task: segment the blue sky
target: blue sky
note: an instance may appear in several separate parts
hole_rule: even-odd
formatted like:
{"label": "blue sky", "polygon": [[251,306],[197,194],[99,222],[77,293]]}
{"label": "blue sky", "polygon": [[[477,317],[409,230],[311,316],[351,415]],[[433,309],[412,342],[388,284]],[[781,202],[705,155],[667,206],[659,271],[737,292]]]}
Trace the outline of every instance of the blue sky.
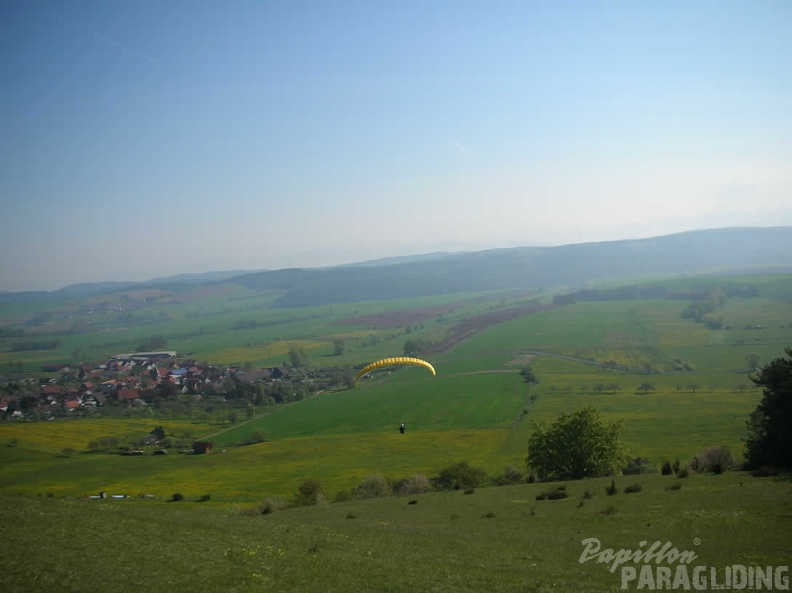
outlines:
{"label": "blue sky", "polygon": [[141,0],[4,1],[0,6],[0,290],[54,289],[74,282],[143,279],[184,272],[323,266],[394,255],[532,245],[549,245],[653,236],[703,227],[792,225],[792,1],[457,2]]}

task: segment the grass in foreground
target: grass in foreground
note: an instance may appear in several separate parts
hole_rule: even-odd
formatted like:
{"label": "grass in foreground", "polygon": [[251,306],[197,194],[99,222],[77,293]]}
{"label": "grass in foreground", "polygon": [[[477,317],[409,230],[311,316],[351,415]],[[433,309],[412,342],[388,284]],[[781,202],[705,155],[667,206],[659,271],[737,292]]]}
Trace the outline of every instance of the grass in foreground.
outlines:
{"label": "grass in foreground", "polygon": [[[348,591],[621,591],[620,569],[611,574],[608,563],[580,562],[584,538],[598,538],[603,548],[636,549],[641,541],[670,543],[680,551],[692,551],[698,556],[691,566],[707,566],[722,571],[726,565],[787,565],[792,554],[792,482],[787,478],[754,478],[737,472],[717,476],[696,474],[682,480],[657,474],[616,478],[618,494],[605,495],[610,478],[566,483],[567,499],[537,501],[538,494],[559,484],[537,484],[483,488],[469,494],[453,491],[297,508],[261,516],[256,507],[192,502],[111,501],[0,496],[0,531],[4,552],[4,592],[55,591],[145,592]],[[638,481],[642,491],[628,495],[623,489]]]}

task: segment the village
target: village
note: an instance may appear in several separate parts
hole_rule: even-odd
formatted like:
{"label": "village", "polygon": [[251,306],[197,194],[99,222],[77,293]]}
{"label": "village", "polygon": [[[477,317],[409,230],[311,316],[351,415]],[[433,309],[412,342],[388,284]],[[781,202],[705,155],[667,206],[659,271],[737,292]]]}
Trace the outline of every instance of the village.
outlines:
{"label": "village", "polygon": [[223,367],[186,358],[173,351],[158,351],[114,355],[108,359],[78,366],[44,365],[41,373],[47,377],[7,379],[0,387],[0,417],[4,420],[48,420],[60,417],[130,415],[137,412],[151,415],[186,416],[223,414],[223,421],[237,422],[240,411],[247,414],[257,406],[269,406],[303,399],[332,387],[349,386],[353,375],[350,369],[312,369],[282,366],[256,369],[250,365]]}

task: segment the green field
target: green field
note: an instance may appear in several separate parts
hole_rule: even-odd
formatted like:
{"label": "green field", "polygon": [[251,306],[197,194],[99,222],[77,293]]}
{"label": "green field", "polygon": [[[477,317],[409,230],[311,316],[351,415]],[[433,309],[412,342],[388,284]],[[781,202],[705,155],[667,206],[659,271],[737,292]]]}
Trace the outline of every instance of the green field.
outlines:
{"label": "green field", "polygon": [[[637,479],[644,487],[639,494],[605,498],[603,479],[570,484],[571,499],[554,502],[534,501],[543,484],[480,488],[471,497],[459,492],[424,493],[412,507],[401,497],[280,511],[270,516],[249,516],[268,496],[290,501],[304,480],[319,480],[329,501],[352,490],[376,473],[394,482],[417,474],[430,477],[449,465],[464,460],[495,478],[510,466],[525,474],[526,445],[536,422],[553,422],[560,414],[593,404],[624,425],[632,457],[646,458],[656,467],[678,459],[683,467],[708,446],[726,446],[740,463],[746,418],[762,397],[750,380],[749,358],[768,363],[792,343],[792,277],[708,278],[711,287],[752,282],[760,295],[731,298],[716,310],[720,330],[681,316],[689,301],[673,298],[589,301],[549,308],[471,331],[448,347],[424,355],[438,371],[436,377],[417,367],[378,371],[353,389],[330,390],[298,402],[256,409],[254,417],[231,425],[208,424],[200,418],[162,418],[151,412],[128,412],[131,418],[0,423],[0,490],[3,512],[22,516],[22,531],[2,518],[3,541],[47,554],[47,545],[34,532],[38,523],[74,522],[78,535],[68,553],[76,555],[94,545],[129,550],[117,583],[98,588],[103,569],[93,566],[69,574],[69,555],[41,573],[14,551],[11,591],[45,590],[58,581],[63,591],[120,590],[123,582],[145,591],[272,590],[481,590],[528,591],[619,590],[620,580],[600,565],[577,563],[583,537],[596,536],[616,547],[634,546],[643,539],[671,540],[681,548],[700,537],[705,562],[771,564],[789,560],[790,486],[788,479],[757,479],[731,471],[722,476],[691,475],[677,492],[666,489],[675,479],[654,473],[617,478],[622,486]],[[359,365],[381,357],[401,355],[404,342],[417,337],[440,343],[457,335],[459,325],[530,302],[522,295],[470,294],[299,309],[270,309],[275,294],[240,291],[172,300],[135,313],[170,318],[157,324],[122,329],[112,315],[99,320],[101,330],[62,336],[59,351],[0,352],[6,370],[131,350],[149,335],[165,335],[170,347],[219,364],[280,365],[292,344],[303,346],[315,366]],[[161,424],[169,436],[213,441],[210,455],[170,454],[129,457],[88,451],[91,440],[109,435],[133,443]],[[135,562],[145,562],[141,541],[160,531],[157,569],[133,578]],[[41,314],[31,307],[0,309],[1,320]],[[107,518],[119,538],[85,535]],[[102,491],[131,498],[121,501],[81,500]],[[177,549],[202,566],[189,577]],[[529,364],[539,383],[526,385],[518,372]],[[255,320],[255,329],[231,329],[239,320]],[[335,338],[345,339],[345,353],[332,355]],[[164,504],[176,492],[186,497],[184,503]],[[53,543],[67,536],[53,526]],[[667,285],[684,289],[692,282],[672,281]],[[403,436],[396,429],[402,421],[409,427]],[[585,489],[597,493],[592,499],[582,499]],[[62,323],[67,313],[55,313],[55,322]]]}
{"label": "green field", "polygon": [[[622,567],[640,570],[644,563],[628,562],[610,572],[612,564],[582,559],[585,539],[596,538],[604,548],[636,550],[642,541],[668,543],[679,551],[696,554],[690,562],[649,563],[650,569],[687,567],[691,580],[694,568],[700,565],[722,585],[726,566],[787,567],[792,556],[792,484],[788,479],[754,478],[737,472],[720,475],[692,475],[684,480],[657,474],[616,478],[618,493],[606,496],[607,478],[566,483],[568,498],[554,501],[535,499],[548,486],[533,484],[476,489],[471,495],[456,491],[355,501],[292,509],[261,516],[258,506],[197,502],[192,496],[179,503],[127,500],[86,500],[0,495],[0,532],[4,553],[3,591],[13,593],[36,591],[173,592],[193,593],[223,591],[247,592],[416,591],[601,592],[622,590]],[[623,488],[638,481],[642,491],[626,495]],[[772,573],[771,586],[785,584]],[[636,591],[637,580],[626,586]]]}

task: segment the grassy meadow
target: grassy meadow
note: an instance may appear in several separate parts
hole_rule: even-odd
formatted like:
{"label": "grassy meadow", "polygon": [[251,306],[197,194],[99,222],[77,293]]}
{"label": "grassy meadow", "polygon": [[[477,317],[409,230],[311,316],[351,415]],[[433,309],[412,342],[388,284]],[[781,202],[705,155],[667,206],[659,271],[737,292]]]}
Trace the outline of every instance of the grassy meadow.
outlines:
{"label": "grassy meadow", "polygon": [[[277,511],[263,516],[256,505],[203,503],[192,499],[171,503],[152,501],[67,499],[0,495],[0,532],[4,553],[3,591],[14,593],[34,591],[173,592],[195,593],[220,591],[249,592],[415,591],[603,592],[623,590],[621,567],[591,559],[581,561],[585,539],[596,538],[604,548],[636,550],[642,541],[668,543],[679,551],[696,553],[690,564],[664,562],[651,568],[686,566],[691,574],[697,565],[716,571],[718,583],[723,583],[725,566],[788,566],[792,553],[792,484],[788,479],[754,478],[734,471],[719,476],[694,474],[684,479],[656,474],[616,478],[617,494],[607,496],[608,478],[565,483],[567,499],[537,501],[537,495],[553,485],[531,484],[476,489],[468,495],[461,490],[363,500]],[[625,494],[626,487],[638,482],[642,490]],[[642,563],[626,562],[623,567],[641,569]],[[624,587],[635,591],[636,580]]]}
{"label": "grassy meadow", "polygon": [[[624,425],[633,457],[645,457],[655,466],[678,459],[683,466],[708,446],[727,446],[739,463],[746,420],[762,396],[750,380],[749,358],[766,364],[792,344],[792,277],[707,278],[710,286],[754,284],[760,296],[732,297],[712,314],[722,321],[718,330],[679,315],[690,302],[681,298],[589,301],[549,308],[472,331],[451,347],[425,356],[438,369],[436,377],[415,366],[377,372],[353,389],[329,391],[298,402],[256,410],[254,417],[224,427],[186,418],[162,418],[145,413],[122,419],[58,419],[46,422],[0,422],[0,532],[10,568],[4,591],[127,591],[405,591],[417,588],[438,591],[620,591],[620,577],[598,563],[578,563],[584,537],[599,537],[607,547],[635,547],[640,540],[671,541],[681,549],[691,549],[694,538],[702,564],[779,564],[792,557],[792,485],[787,478],[758,479],[733,471],[720,476],[694,474],[683,480],[654,473],[619,477],[620,494],[610,497],[603,492],[610,479],[568,483],[569,499],[537,502],[536,494],[553,485],[531,484],[477,489],[471,496],[459,491],[343,502],[260,515],[259,507],[267,497],[290,501],[303,481],[318,479],[328,500],[351,490],[376,473],[394,481],[418,474],[432,476],[451,463],[466,461],[494,477],[510,466],[525,473],[526,446],[535,422],[551,422],[561,414],[593,404]],[[99,358],[130,350],[151,334],[168,337],[168,347],[218,364],[280,365],[292,344],[304,347],[315,366],[360,365],[385,356],[401,356],[405,340],[421,338],[438,343],[455,335],[456,324],[538,300],[547,304],[553,295],[470,294],[294,309],[270,309],[277,292],[257,293],[239,287],[229,293],[186,291],[133,313],[163,321],[125,328],[117,316],[99,316],[99,330],[61,337],[58,351],[0,352],[0,369],[33,368],[45,361],[69,361],[75,356]],[[89,442],[107,436],[134,443],[160,424],[174,438],[210,440],[216,445],[210,455],[166,454],[129,457],[89,451]],[[42,313],[32,306],[0,309],[5,322]],[[102,491],[129,496],[124,500],[84,500]],[[526,385],[518,371],[529,364],[539,383]],[[53,313],[53,323],[66,324],[71,303]],[[93,549],[116,561],[85,562]],[[639,481],[640,493],[623,494],[623,486]],[[333,340],[344,339],[346,351],[335,356]],[[231,329],[251,319],[256,327]],[[684,289],[694,281],[667,282]],[[44,568],[35,558],[55,558]],[[177,492],[185,501],[166,503]],[[267,441],[244,445],[258,435]]]}

